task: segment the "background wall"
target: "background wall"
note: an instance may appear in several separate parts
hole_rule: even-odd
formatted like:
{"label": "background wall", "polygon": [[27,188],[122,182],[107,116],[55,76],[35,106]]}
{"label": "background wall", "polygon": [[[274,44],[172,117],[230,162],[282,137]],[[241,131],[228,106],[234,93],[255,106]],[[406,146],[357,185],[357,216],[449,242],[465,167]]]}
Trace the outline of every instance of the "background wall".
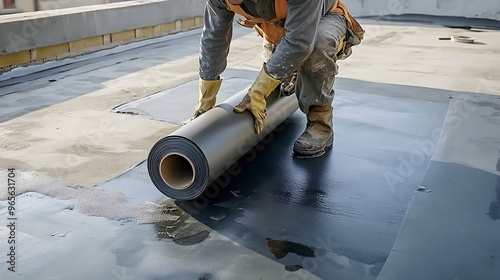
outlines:
{"label": "background wall", "polygon": [[485,18],[500,20],[500,0],[346,0],[349,9],[353,15],[362,16],[367,16],[410,13],[434,15],[455,16],[459,16]]}
{"label": "background wall", "polygon": [[38,0],[39,10],[48,10],[66,8],[91,5],[105,4],[109,1],[105,0],[82,0],[78,1],[72,0]]}

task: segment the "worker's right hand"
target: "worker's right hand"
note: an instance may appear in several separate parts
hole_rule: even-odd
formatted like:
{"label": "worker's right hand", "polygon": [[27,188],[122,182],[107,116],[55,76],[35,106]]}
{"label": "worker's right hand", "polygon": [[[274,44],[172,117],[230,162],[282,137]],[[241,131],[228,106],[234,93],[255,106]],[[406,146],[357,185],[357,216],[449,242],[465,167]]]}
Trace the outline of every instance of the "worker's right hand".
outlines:
{"label": "worker's right hand", "polygon": [[235,106],[234,111],[238,113],[241,113],[247,110],[253,115],[254,119],[254,131],[258,134],[263,130],[265,122],[266,114],[266,102],[265,98],[279,85],[280,81],[272,77],[265,71],[265,67],[263,67],[256,80],[250,88],[247,94],[239,104]]}
{"label": "worker's right hand", "polygon": [[201,115],[214,107],[216,102],[216,96],[220,88],[222,81],[221,79],[215,80],[204,80],[200,78],[199,83],[199,100],[194,113],[193,119]]}

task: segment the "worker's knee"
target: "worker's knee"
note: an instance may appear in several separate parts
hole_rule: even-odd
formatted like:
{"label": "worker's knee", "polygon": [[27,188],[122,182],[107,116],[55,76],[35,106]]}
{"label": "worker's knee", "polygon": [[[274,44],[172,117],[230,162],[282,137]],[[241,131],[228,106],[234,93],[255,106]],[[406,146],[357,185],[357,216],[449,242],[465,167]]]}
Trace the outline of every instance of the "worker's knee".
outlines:
{"label": "worker's knee", "polygon": [[326,34],[322,32],[319,32],[312,51],[306,60],[303,65],[304,70],[311,73],[319,73],[323,72],[336,73],[336,58],[337,42]]}
{"label": "worker's knee", "polygon": [[335,59],[328,55],[325,51],[318,48],[315,48],[308,58],[306,60],[302,66],[302,70],[305,72],[315,76],[320,75],[328,74],[329,75],[336,75],[338,68]]}
{"label": "worker's knee", "polygon": [[339,43],[339,39],[332,37],[330,33],[325,31],[326,30],[319,30],[317,36],[316,40],[314,45],[313,52],[322,54],[323,55],[330,57],[334,57],[336,55],[337,47]]}

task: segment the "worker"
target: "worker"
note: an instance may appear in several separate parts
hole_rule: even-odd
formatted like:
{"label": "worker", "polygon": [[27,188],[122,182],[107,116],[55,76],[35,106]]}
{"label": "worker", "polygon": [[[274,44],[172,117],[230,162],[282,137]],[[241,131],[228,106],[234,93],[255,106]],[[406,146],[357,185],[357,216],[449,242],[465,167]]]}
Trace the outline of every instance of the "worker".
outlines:
{"label": "worker", "polygon": [[364,34],[363,29],[349,13],[343,0],[207,0],[204,16],[204,24],[200,44],[199,70],[200,80],[200,97],[193,117],[197,117],[209,110],[215,105],[216,97],[222,82],[220,76],[226,67],[232,32],[232,24],[235,13],[244,16],[237,22],[246,27],[254,27],[264,39],[264,49],[268,54],[258,76],[243,99],[233,110],[238,113],[248,111],[253,115],[255,132],[259,133],[264,129],[266,114],[266,99],[276,88],[285,94],[295,93],[298,100],[300,110],[307,116],[307,124],[305,130],[294,143],[293,150],[295,157],[316,157],[322,155],[333,142],[333,109],[332,104],[334,96],[333,84],[338,68],[336,59],[344,59],[350,55],[352,46],[359,44]]}

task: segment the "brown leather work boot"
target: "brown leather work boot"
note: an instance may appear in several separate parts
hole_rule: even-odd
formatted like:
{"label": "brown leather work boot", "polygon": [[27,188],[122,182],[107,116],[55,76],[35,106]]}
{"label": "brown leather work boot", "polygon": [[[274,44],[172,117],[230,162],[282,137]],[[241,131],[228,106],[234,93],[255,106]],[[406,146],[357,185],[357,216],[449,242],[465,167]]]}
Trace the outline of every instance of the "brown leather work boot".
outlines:
{"label": "brown leather work boot", "polygon": [[311,106],[308,114],[307,115],[307,125],[305,130],[301,135],[294,143],[293,152],[294,150],[294,156],[304,158],[309,158],[318,157],[324,154],[326,149],[332,145],[334,136],[333,129],[333,108],[330,104],[325,106]]}

